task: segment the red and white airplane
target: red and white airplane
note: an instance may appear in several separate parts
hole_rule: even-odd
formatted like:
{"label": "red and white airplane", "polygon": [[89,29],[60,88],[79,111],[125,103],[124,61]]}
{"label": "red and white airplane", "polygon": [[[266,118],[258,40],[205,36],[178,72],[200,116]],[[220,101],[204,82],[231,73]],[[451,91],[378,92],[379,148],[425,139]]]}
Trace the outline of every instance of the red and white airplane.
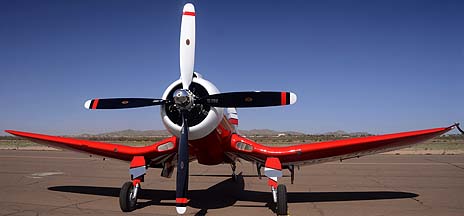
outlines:
{"label": "red and white airplane", "polygon": [[264,167],[264,174],[268,179],[278,215],[287,215],[287,201],[286,186],[278,183],[284,169],[289,169],[293,183],[295,166],[307,165],[356,157],[403,148],[440,135],[457,128],[462,132],[457,123],[448,127],[437,128],[383,135],[325,142],[301,144],[285,147],[269,147],[240,136],[237,130],[238,118],[235,108],[252,107],[280,106],[294,104],[297,99],[296,94],[289,92],[240,92],[222,93],[210,82],[194,71],[195,41],[195,12],[193,4],[187,3],[183,8],[180,39],[180,79],[173,82],[165,91],[161,99],[143,98],[127,98],[93,99],[85,102],[85,109],[122,109],[160,105],[162,121],[172,137],[145,147],[136,147],[53,136],[9,130],[7,132],[41,144],[108,157],[130,162],[129,172],[132,179],[122,185],[119,198],[121,210],[125,212],[133,211],[136,207],[138,193],[148,168],[162,168],[161,176],[170,178],[177,166],[176,189],[176,209],[178,214],[185,214],[188,203],[189,162],[195,160],[204,165],[230,164],[232,169],[232,179],[236,178],[235,171],[236,163],[241,159],[257,164],[258,175],[261,176],[261,168]]}

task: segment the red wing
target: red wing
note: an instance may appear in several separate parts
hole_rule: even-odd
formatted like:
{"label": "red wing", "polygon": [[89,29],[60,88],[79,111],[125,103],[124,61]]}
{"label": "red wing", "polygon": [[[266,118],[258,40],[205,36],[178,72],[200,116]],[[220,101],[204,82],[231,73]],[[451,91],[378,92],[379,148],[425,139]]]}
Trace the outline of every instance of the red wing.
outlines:
{"label": "red wing", "polygon": [[257,162],[264,164],[267,157],[278,157],[283,165],[296,165],[311,164],[344,159],[372,154],[394,150],[407,147],[420,142],[427,140],[445,133],[454,128],[455,125],[448,127],[431,129],[391,134],[341,140],[316,143],[302,144],[285,147],[270,147],[259,144],[238,135],[234,134],[231,140],[231,153],[236,155],[246,160]]}
{"label": "red wing", "polygon": [[152,162],[156,163],[166,159],[177,152],[177,146],[176,137],[171,137],[149,146],[141,147],[134,147],[116,144],[83,140],[61,137],[17,131],[6,130],[8,133],[25,138],[39,144],[70,150],[89,153],[106,157],[114,158],[126,161],[131,161],[134,156],[143,156],[148,159],[152,159]]}

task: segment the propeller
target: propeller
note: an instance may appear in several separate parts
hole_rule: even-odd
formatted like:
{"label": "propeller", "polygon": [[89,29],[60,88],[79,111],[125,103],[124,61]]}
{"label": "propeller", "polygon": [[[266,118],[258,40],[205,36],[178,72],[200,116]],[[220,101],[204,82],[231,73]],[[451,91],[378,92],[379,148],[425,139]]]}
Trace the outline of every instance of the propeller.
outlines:
{"label": "propeller", "polygon": [[200,99],[198,103],[208,104],[208,105],[216,107],[234,107],[238,108],[253,107],[261,107],[274,106],[294,104],[296,102],[297,98],[296,94],[289,92],[232,92],[228,93],[223,93],[206,96]]}
{"label": "propeller", "polygon": [[144,98],[110,98],[106,99],[94,99],[88,100],[84,103],[84,107],[87,109],[118,109],[133,108],[150,106],[161,105],[165,103],[166,101],[162,99]]}

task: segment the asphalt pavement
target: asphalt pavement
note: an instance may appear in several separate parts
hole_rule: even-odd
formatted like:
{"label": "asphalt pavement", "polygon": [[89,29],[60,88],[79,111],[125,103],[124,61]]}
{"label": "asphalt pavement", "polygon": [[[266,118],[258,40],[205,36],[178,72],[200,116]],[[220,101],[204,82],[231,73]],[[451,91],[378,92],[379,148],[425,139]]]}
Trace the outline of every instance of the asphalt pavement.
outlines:
{"label": "asphalt pavement", "polygon": [[[296,171],[295,183],[290,185],[290,178],[285,177],[280,181],[287,185],[290,215],[320,215],[324,216],[339,215],[464,215],[464,155],[374,155],[355,159],[303,167]],[[176,215],[175,206],[175,175],[170,179],[160,177],[160,169],[150,169],[142,186],[143,190],[136,210],[128,214],[120,211],[118,198],[121,185],[129,179],[129,164],[118,160],[100,158],[78,153],[63,151],[28,151],[0,150],[0,215]],[[265,177],[261,180],[257,177],[255,167],[250,163],[244,162],[236,168],[241,174],[235,183],[230,178],[231,170],[229,165],[207,166],[191,163],[189,189],[189,206],[186,215],[274,215],[272,197]]]}

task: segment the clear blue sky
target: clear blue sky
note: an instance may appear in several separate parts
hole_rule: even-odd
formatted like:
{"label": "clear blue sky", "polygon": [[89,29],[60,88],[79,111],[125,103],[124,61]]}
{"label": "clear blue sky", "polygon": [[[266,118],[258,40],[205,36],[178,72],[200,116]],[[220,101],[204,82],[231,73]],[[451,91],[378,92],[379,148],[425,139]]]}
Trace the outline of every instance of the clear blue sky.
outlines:
{"label": "clear blue sky", "polygon": [[[298,101],[294,106],[239,110],[240,127],[244,129],[263,128],[317,133],[338,130],[384,133],[446,126],[456,121],[464,123],[464,1],[397,0],[335,1],[227,1],[205,0],[196,2],[197,39],[195,69],[222,91],[259,90],[289,90],[298,94]],[[160,97],[167,86],[179,77],[179,60],[178,56],[181,12],[184,1],[110,1],[76,0],[66,1],[0,0],[0,130],[11,129],[56,134],[94,133],[124,129],[163,129],[158,108],[89,111],[83,108],[84,100],[96,97]]]}

